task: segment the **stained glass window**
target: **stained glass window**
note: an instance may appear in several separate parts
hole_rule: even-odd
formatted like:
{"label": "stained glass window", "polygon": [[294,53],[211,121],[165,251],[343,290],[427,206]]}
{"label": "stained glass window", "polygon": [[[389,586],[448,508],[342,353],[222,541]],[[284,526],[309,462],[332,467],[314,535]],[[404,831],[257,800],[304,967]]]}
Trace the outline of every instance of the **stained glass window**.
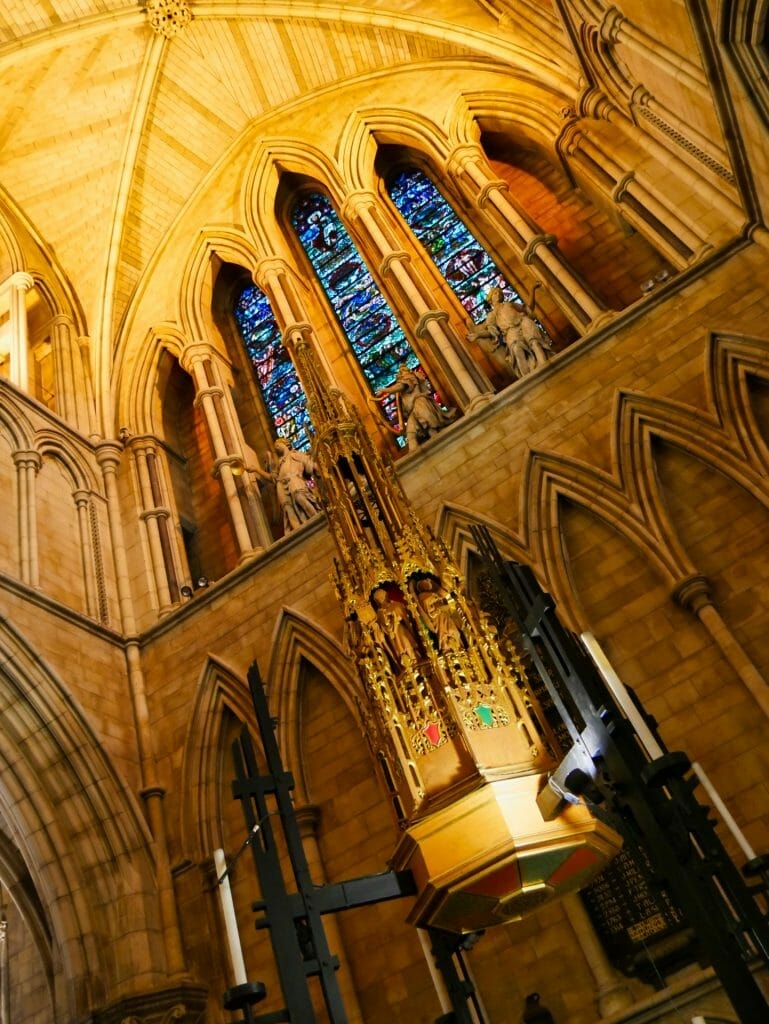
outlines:
{"label": "stained glass window", "polygon": [[[419,371],[419,359],[410,346],[392,311],[378,289],[367,267],[328,199],[320,193],[310,193],[299,198],[292,211],[292,225],[316,272],[347,337],[364,375],[374,392],[392,383],[401,363]],[[397,423],[395,403],[391,400],[383,404],[387,416],[394,428]],[[400,436],[399,444],[406,440]]]}
{"label": "stained glass window", "polygon": [[485,298],[491,288],[495,286],[502,288],[506,299],[519,300],[520,296],[506,281],[490,257],[474,237],[430,178],[417,168],[408,168],[398,173],[391,182],[388,190],[394,204],[433,260],[442,275],[452,288],[471,319],[476,323],[482,322],[489,311]]}
{"label": "stained glass window", "polygon": [[262,395],[278,436],[286,438],[294,449],[310,450],[309,420],[304,393],[288,353],[281,341],[281,334],[265,295],[256,286],[248,286],[243,289],[235,303],[234,315],[253,366]]}

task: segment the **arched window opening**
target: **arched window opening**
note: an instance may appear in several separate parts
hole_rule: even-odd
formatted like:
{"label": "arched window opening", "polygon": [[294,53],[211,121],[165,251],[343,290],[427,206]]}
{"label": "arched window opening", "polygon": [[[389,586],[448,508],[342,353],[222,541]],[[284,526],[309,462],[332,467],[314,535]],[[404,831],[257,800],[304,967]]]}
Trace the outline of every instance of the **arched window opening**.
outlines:
{"label": "arched window opening", "polygon": [[203,578],[217,580],[236,564],[237,556],[232,539],[223,527],[227,520],[227,509],[221,490],[212,472],[214,468],[203,415],[195,400],[195,388],[192,380],[169,351],[163,350],[158,364],[157,387],[161,402],[163,447],[171,489],[176,507],[177,522],[191,583]]}
{"label": "arched window opening", "polygon": [[305,395],[288,352],[282,343],[280,330],[272,312],[268,299],[260,289],[248,284],[237,295],[233,308],[233,314],[250,360],[269,416],[272,422],[276,436],[286,439],[293,449],[308,451],[311,443],[310,424]]}
{"label": "arched window opening", "polygon": [[[319,193],[308,193],[301,196],[294,205],[291,216],[292,225],[342,326],[365,378],[374,393],[392,384],[402,365],[422,376],[427,376],[391,309],[379,290],[370,272],[327,197]],[[391,396],[383,402],[384,412],[391,426],[398,434],[398,442],[402,447],[406,442],[395,399]]]}
{"label": "arched window opening", "polygon": [[470,231],[431,179],[421,169],[411,166],[397,172],[388,185],[388,194],[399,212],[432,259],[437,268],[454,292],[471,319],[476,323],[482,322],[488,311],[486,297],[493,287],[502,288],[506,299],[520,301],[520,296],[509,284],[491,258]]}

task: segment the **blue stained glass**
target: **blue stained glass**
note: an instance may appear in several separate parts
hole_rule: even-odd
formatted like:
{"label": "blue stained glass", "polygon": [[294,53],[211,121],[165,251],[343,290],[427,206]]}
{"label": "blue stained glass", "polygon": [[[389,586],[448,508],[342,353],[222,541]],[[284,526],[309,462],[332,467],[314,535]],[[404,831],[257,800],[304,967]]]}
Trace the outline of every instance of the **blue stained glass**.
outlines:
{"label": "blue stained glass", "polygon": [[429,177],[417,168],[408,168],[399,173],[390,184],[389,193],[393,202],[454,292],[474,323],[483,322],[489,310],[485,298],[492,287],[501,287],[506,298],[519,301],[520,297],[504,278],[490,257],[474,237]]}
{"label": "blue stained glass", "polygon": [[233,313],[253,366],[262,395],[278,436],[287,439],[294,449],[309,450],[311,442],[309,427],[310,423],[304,393],[287,351],[281,341],[281,334],[265,295],[256,286],[248,286],[243,289],[235,303]]}
{"label": "blue stained glass", "polygon": [[[419,369],[419,361],[390,308],[379,291],[368,269],[328,199],[320,193],[312,193],[301,197],[295,205],[292,214],[292,223],[348,338],[366,379],[374,392],[392,383],[400,365],[404,363],[411,369]],[[398,422],[394,399],[382,403],[388,419],[394,428]],[[405,443],[405,438],[399,437],[399,443]]]}

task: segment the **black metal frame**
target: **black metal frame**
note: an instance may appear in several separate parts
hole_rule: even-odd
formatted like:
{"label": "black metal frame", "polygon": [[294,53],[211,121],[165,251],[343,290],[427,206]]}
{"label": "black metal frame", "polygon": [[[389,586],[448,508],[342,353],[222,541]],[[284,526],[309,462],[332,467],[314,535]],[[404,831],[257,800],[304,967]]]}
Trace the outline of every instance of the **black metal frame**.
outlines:
{"label": "black metal frame", "polygon": [[[255,927],[268,929],[286,1006],[278,1011],[255,1016],[253,1007],[267,996],[264,984],[251,981],[231,988],[224,995],[224,1008],[242,1013],[245,1024],[278,1024],[284,1022],[307,1024],[315,1019],[308,984],[309,977],[318,977],[331,1024],[346,1024],[347,1019],[336,979],[339,960],[331,954],[321,920],[321,915],[416,894],[416,887],[410,871],[388,872],[317,886],[311,879],[290,794],[294,786],[293,776],[283,767],[264,688],[255,662],[247,674],[268,771],[260,775],[251,737],[244,726],[238,741],[232,745],[236,776],[232,786],[233,796],[242,802],[248,837],[219,882],[229,873],[245,847],[251,847],[263,899],[252,904],[252,909],[262,914]],[[454,1009],[447,1019],[458,1024],[485,1024],[479,1002],[462,954],[476,941],[479,933],[463,936],[427,928],[436,962],[443,976]],[[279,816],[297,890],[288,892],[271,821],[272,816]],[[268,796],[275,802],[275,809],[268,807]]]}
{"label": "black metal frame", "polygon": [[[539,799],[544,815],[555,816],[564,797],[585,799],[595,814],[608,820],[629,843],[641,845],[647,852],[660,887],[669,889],[696,933],[705,957],[711,964],[742,1021],[769,1020],[769,1003],[754,979],[750,963],[760,960],[769,965],[769,925],[753,894],[766,893],[767,857],[760,857],[746,866],[748,875],[762,879],[748,887],[719,840],[708,810],[693,796],[699,780],[686,776],[691,764],[684,753],[674,751],[651,761],[644,755],[634,729],[621,712],[582,645],[558,622],[551,596],[541,589],[529,567],[504,561],[486,528],[472,527],[472,533],[486,568],[492,573],[507,611],[518,627],[524,647],[568,729],[573,745]],[[580,730],[559,692],[558,682],[567,690],[585,725]]]}

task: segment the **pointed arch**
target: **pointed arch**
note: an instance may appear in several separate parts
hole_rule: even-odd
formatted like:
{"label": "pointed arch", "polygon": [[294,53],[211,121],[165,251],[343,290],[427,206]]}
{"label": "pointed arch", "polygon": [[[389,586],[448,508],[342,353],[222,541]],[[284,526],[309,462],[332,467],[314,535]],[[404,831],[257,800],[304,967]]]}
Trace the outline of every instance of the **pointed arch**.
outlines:
{"label": "pointed arch", "polygon": [[221,815],[220,754],[221,750],[223,713],[228,708],[242,724],[253,720],[253,709],[247,687],[241,674],[220,659],[210,656],[202,670],[196,689],[183,750],[181,780],[183,799],[181,807],[181,835],[184,845],[183,856],[198,864],[211,856],[212,851],[223,846],[220,830]]}
{"label": "pointed arch", "polygon": [[310,144],[290,139],[265,139],[255,149],[251,165],[246,174],[242,195],[242,216],[256,247],[266,255],[283,253],[286,249],[282,228],[276,216],[275,205],[281,178],[286,173],[292,173],[312,180],[327,189],[333,201],[341,208],[348,189],[336,163],[330,156]]}
{"label": "pointed arch", "polygon": [[0,433],[4,434],[11,444],[13,451],[30,450],[33,446],[34,428],[27,414],[27,410],[23,408],[10,388],[6,388],[0,381]]}
{"label": "pointed arch", "polygon": [[746,460],[756,472],[769,473],[769,447],[757,424],[748,389],[748,376],[755,376],[769,382],[769,341],[758,337],[735,334],[713,333],[709,336],[706,360],[706,383],[708,402],[715,410],[717,420],[727,430]]}
{"label": "pointed arch", "polygon": [[496,520],[481,514],[474,510],[452,503],[443,503],[437,515],[434,528],[435,534],[443,540],[457,563],[463,576],[467,577],[469,555],[477,550],[471,531],[473,525],[487,528],[499,552],[507,559],[531,566],[531,554],[520,536]]}
{"label": "pointed arch", "polygon": [[181,279],[178,301],[179,311],[179,321],[186,336],[193,342],[207,338],[208,312],[210,308],[214,284],[214,257],[243,267],[251,274],[262,255],[246,235],[226,227],[212,226],[201,231],[188,257]]}
{"label": "pointed arch", "polygon": [[146,974],[137,982],[129,969],[139,955],[145,963],[155,964],[155,984],[165,980],[161,950],[150,936],[159,934],[152,839],[135,798],[115,770],[102,744],[63,682],[5,617],[0,616],[0,730],[4,738],[0,755],[0,808],[17,841],[18,849],[31,874],[43,905],[48,907],[55,948],[61,952],[62,975],[57,981],[57,1017],[79,1019],[114,992],[129,994],[148,981]]}
{"label": "pointed arch", "polygon": [[177,324],[164,322],[156,324],[148,330],[136,353],[136,361],[129,366],[124,359],[116,369],[116,395],[117,427],[125,427],[138,434],[161,434],[162,430],[157,420],[158,405],[153,385],[157,378],[160,360],[166,350],[179,361],[188,339]]}
{"label": "pointed arch", "polygon": [[348,119],[341,133],[337,149],[339,166],[350,189],[375,191],[377,184],[374,166],[378,147],[383,144],[394,144],[414,149],[426,155],[440,168],[444,167],[448,159],[450,149],[448,137],[443,129],[428,117],[409,110],[398,108],[362,108],[354,112]]}
{"label": "pointed arch", "polygon": [[83,489],[98,493],[99,484],[91,466],[72,445],[68,438],[53,429],[37,430],[36,437],[36,447],[41,456],[46,456],[60,463],[71,481],[73,490]]}
{"label": "pointed arch", "polygon": [[547,585],[573,629],[579,624],[582,616],[574,597],[561,535],[559,500],[565,499],[582,506],[619,533],[641,552],[667,585],[671,587],[682,578],[694,574],[694,567],[681,559],[677,550],[673,551],[652,529],[638,503],[627,494],[622,482],[611,474],[571,458],[532,450],[527,458],[522,495],[525,502],[522,520],[524,531],[536,563],[541,564]]}
{"label": "pointed arch", "polygon": [[359,721],[357,700],[361,695],[360,686],[354,673],[349,667],[349,659],[338,642],[310,619],[286,607],[281,610],[274,632],[268,675],[272,707],[276,710],[278,719],[277,737],[285,761],[294,773],[299,795],[305,802],[308,797],[300,748],[299,684],[302,660],[311,663],[338,693],[355,721]]}
{"label": "pointed arch", "polygon": [[521,139],[545,148],[555,156],[555,141],[563,128],[565,111],[573,102],[573,96],[528,82],[526,90],[480,90],[463,92],[457,98],[447,117],[447,131],[452,147],[465,143],[479,143],[483,129],[503,130]]}

